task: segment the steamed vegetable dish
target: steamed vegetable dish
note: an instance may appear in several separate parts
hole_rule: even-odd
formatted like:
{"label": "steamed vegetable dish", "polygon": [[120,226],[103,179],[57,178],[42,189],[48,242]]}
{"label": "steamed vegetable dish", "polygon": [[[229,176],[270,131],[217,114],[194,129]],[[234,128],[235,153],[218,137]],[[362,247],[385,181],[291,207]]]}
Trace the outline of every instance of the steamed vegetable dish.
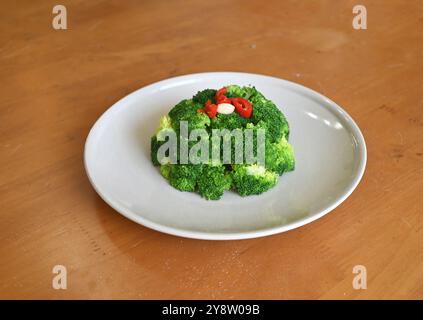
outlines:
{"label": "steamed vegetable dish", "polygon": [[[274,103],[253,87],[247,86],[229,85],[218,90],[206,89],[197,93],[190,99],[182,100],[161,118],[159,127],[156,133],[151,139],[151,158],[154,165],[159,166],[162,176],[167,179],[171,186],[181,191],[197,192],[206,199],[219,200],[226,190],[233,190],[242,196],[257,195],[269,190],[277,184],[279,176],[294,169],[295,164],[293,148],[288,142],[289,136],[289,125],[284,115]],[[247,155],[249,149],[252,153]]]}

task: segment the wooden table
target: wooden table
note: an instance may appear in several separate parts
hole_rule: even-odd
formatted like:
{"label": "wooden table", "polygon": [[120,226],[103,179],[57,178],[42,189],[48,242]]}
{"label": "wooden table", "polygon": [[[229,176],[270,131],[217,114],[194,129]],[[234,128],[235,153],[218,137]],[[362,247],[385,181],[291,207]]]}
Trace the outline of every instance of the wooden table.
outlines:
{"label": "wooden table", "polygon": [[[52,29],[52,9],[57,1],[2,1],[0,8],[0,77],[1,81],[0,130],[0,298],[240,298],[305,299],[423,298],[423,84],[423,3],[419,1],[384,0],[359,2],[367,7],[367,30],[355,30],[352,26],[354,1],[121,1],[81,0],[60,2],[67,7],[68,30]],[[158,233],[131,222],[106,205],[89,185],[83,166],[83,147],[89,129],[100,115],[117,100],[134,90],[153,82],[173,76],[198,72],[227,70],[267,74],[301,83],[327,95],[346,109],[362,129],[368,148],[368,164],[363,180],[351,197],[329,215],[307,226],[278,235],[245,241],[219,242],[190,240]],[[67,290],[54,290],[52,267],[63,264],[67,269]],[[367,290],[355,290],[352,285],[354,265],[367,267]]]}

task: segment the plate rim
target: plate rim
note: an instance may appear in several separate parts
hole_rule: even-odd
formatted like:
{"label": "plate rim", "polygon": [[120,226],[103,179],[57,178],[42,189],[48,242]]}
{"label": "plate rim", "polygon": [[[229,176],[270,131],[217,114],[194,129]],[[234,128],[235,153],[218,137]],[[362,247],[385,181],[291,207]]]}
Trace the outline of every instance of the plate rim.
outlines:
{"label": "plate rim", "polygon": [[[84,167],[89,181],[96,192],[101,198],[105,202],[116,211],[125,217],[145,227],[164,233],[176,236],[194,239],[209,240],[238,240],[262,237],[281,233],[298,228],[321,218],[336,208],[348,198],[358,186],[364,174],[367,162],[367,149],[364,137],[359,127],[351,116],[340,106],[332,100],[320,93],[310,88],[298,83],[268,75],[242,72],[222,71],[206,72],[187,74],[164,79],[155,82],[142,87],[132,92],[121,98],[113,104],[101,114],[90,129],[85,142],[83,159],[84,163]],[[216,76],[220,75],[245,76],[261,77],[259,78],[281,82],[286,85],[291,86],[319,99],[327,107],[329,107],[331,112],[340,113],[349,123],[354,137],[358,140],[357,145],[360,152],[358,173],[351,182],[346,191],[335,201],[330,205],[312,215],[284,225],[276,226],[258,230],[237,232],[211,232],[188,230],[168,226],[157,223],[138,215],[125,207],[108,198],[94,180],[90,173],[87,157],[87,151],[93,138],[93,132],[110,113],[112,113],[118,104],[141,91],[168,82],[172,82],[186,78],[200,78],[212,75]]]}

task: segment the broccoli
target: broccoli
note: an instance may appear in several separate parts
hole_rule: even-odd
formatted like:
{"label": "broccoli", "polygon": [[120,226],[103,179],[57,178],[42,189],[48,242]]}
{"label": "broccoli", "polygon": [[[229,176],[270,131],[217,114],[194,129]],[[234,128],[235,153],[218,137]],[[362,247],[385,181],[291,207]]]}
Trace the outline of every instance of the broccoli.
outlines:
{"label": "broccoli", "polygon": [[200,91],[194,96],[192,100],[196,103],[203,105],[205,104],[207,100],[209,100],[213,103],[215,103],[215,95],[217,91],[218,90],[210,89],[206,89],[201,91]]}
{"label": "broccoli", "polygon": [[[257,157],[258,155],[257,144],[258,146],[258,131],[259,129],[263,129],[265,134],[265,146],[270,143],[268,135],[269,131],[267,129],[267,125],[262,121],[260,121],[255,125],[251,123],[247,124],[246,129],[253,129],[253,133],[252,137],[253,147],[252,152],[253,150],[253,156]],[[246,152],[246,144],[247,140],[245,132],[244,133],[244,152]]]}
{"label": "broccoli", "polygon": [[237,85],[231,85],[227,87],[228,92],[227,97],[234,97],[239,96],[249,100],[253,105],[253,114],[250,122],[257,124],[260,120],[264,123],[268,133],[267,132],[268,137],[271,142],[278,142],[284,135],[288,140],[289,134],[289,128],[287,120],[282,113],[273,102],[267,99],[254,87],[241,87]]}
{"label": "broccoli", "polygon": [[252,164],[254,165],[234,165],[232,174],[233,184],[238,193],[242,196],[257,195],[262,193],[270,189],[275,186],[278,180],[278,175],[275,173],[266,169],[265,167]]}
{"label": "broccoli", "polygon": [[[274,171],[280,175],[286,172],[294,170],[295,164],[294,154],[292,146],[288,142],[284,135],[278,142],[272,142],[272,137],[267,129],[267,124],[260,120],[256,125],[251,124],[247,124],[247,128],[250,128],[256,130],[262,128],[266,129],[265,148],[265,166],[267,170]],[[253,155],[257,157],[257,134],[258,133],[254,132],[253,137]]]}
{"label": "broccoli", "polygon": [[231,188],[231,176],[225,172],[225,167],[222,165],[211,165],[207,164],[203,165],[177,165],[167,164],[160,167],[160,171],[163,177],[167,179],[172,186],[181,191],[193,191],[198,190],[201,196],[207,199],[215,200],[219,199],[223,195],[224,191]]}
{"label": "broccoli", "polygon": [[[215,95],[217,91],[213,89],[207,89],[200,91],[191,99],[183,100],[173,107],[168,114],[160,119],[160,126],[156,133],[151,139],[151,158],[154,165],[159,165],[162,176],[167,179],[172,186],[181,191],[197,192],[204,198],[208,200],[219,200],[226,190],[232,189],[238,192],[241,196],[258,195],[270,189],[276,185],[279,176],[286,172],[294,170],[295,162],[293,148],[288,142],[289,134],[289,125],[284,115],[273,102],[267,99],[254,87],[243,87],[236,85],[228,85],[226,94],[228,98],[241,97],[250,101],[253,106],[253,112],[251,118],[243,118],[236,112],[229,114],[218,114],[211,120],[208,115],[196,110],[204,108],[205,101],[210,100],[215,104]],[[189,151],[199,141],[183,141],[180,135],[180,121],[188,121],[188,135],[192,129],[205,129],[206,137],[202,137],[201,142],[205,138],[210,142],[215,141],[212,137],[213,129],[225,129],[232,134],[219,137],[220,145],[209,144],[209,155],[214,155],[215,148],[220,147],[220,159],[209,159],[209,163],[197,164],[181,164],[181,142],[187,143]],[[241,147],[245,148],[246,129],[253,129],[253,156],[257,156],[258,129],[265,129],[265,164],[236,164],[235,153],[235,137],[244,137]],[[161,141],[169,131],[174,131],[177,135],[178,148],[176,157],[178,164],[169,163],[161,165],[157,158],[157,151],[165,141]],[[231,142],[232,153],[231,164],[227,164],[224,158],[223,145],[229,138]],[[239,133],[231,132],[235,129],[240,129]],[[243,161],[249,160],[244,153]]]}
{"label": "broccoli", "polygon": [[162,175],[169,180],[169,183],[175,188],[181,191],[191,191],[191,192],[196,190],[197,180],[198,177],[201,173],[202,169],[202,165],[182,164],[167,164],[161,166],[160,170]]}
{"label": "broccoli", "polygon": [[166,165],[161,165],[160,168],[160,172],[165,179],[169,180],[170,172],[172,165],[168,164],[164,164]]}
{"label": "broccoli", "polygon": [[211,128],[214,129],[225,129],[225,128],[231,131],[234,129],[239,128],[243,128],[247,124],[249,119],[244,118],[240,116],[235,112],[234,112],[230,114],[217,114],[216,118],[215,118],[211,120]]}
{"label": "broccoli", "polygon": [[216,200],[220,199],[223,194],[225,190],[231,189],[231,176],[227,173],[225,173],[225,167],[222,165],[204,165],[203,169],[197,180],[198,186],[198,191],[203,198],[210,200]]}
{"label": "broccoli", "polygon": [[257,100],[257,102],[253,104],[253,110],[252,121],[255,123],[261,122],[265,124],[266,131],[266,136],[271,142],[275,142],[279,141],[283,137],[288,138],[289,134],[289,128],[288,123],[285,118],[281,111],[275,106],[273,102],[266,100]]}
{"label": "broccoli", "polygon": [[247,86],[241,87],[237,85],[230,85],[225,88],[227,88],[227,92],[226,96],[229,98],[236,97],[241,97],[245,99],[249,100],[252,102],[251,100],[253,97],[258,96],[262,97],[261,93],[257,91],[255,87],[251,87]]}
{"label": "broccoli", "polygon": [[278,143],[266,143],[265,148],[265,163],[266,169],[274,171],[280,175],[286,172],[294,170],[295,165],[294,152],[292,146],[288,142],[284,136]]}
{"label": "broccoli", "polygon": [[156,166],[160,165],[160,163],[157,157],[159,147],[165,142],[163,141],[158,141],[156,136],[152,136],[154,137],[151,137],[151,150],[150,155],[151,153],[151,159],[154,165]]}
{"label": "broccoli", "polygon": [[163,131],[164,130],[174,130],[172,125],[171,118],[167,115],[163,116],[160,119],[159,127],[156,133],[156,135]]}
{"label": "broccoli", "polygon": [[[212,119],[210,129],[227,129],[231,134],[234,129],[238,129],[242,130],[248,122],[249,119],[244,118],[239,116],[236,112],[227,115],[223,114],[218,114],[215,119]],[[231,140],[231,158],[234,163],[235,160],[235,139],[232,135]],[[223,141],[229,137],[223,136],[220,144],[221,156],[223,156]]]}
{"label": "broccoli", "polygon": [[203,108],[203,105],[195,102],[191,99],[183,100],[170,110],[169,115],[173,128],[178,132],[180,127],[180,121],[188,121],[188,131],[195,129],[206,129],[210,124],[210,118],[204,113],[197,112],[198,109]]}
{"label": "broccoli", "polygon": [[160,120],[160,124],[158,129],[155,135],[151,137],[151,159],[153,163],[155,166],[160,165],[159,159],[157,158],[158,150],[159,149],[161,145],[165,143],[166,132],[170,131],[174,131],[173,127],[172,126],[171,120],[169,116],[165,115]]}

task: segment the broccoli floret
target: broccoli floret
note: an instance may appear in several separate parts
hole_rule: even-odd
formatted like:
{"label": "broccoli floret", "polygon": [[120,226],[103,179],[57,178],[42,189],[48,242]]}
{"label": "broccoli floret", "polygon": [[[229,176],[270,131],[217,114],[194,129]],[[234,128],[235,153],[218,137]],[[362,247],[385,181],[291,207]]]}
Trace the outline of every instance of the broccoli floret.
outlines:
{"label": "broccoli floret", "polygon": [[246,87],[248,86],[241,87],[237,85],[231,85],[227,87],[227,97],[241,97],[250,101],[253,105],[253,114],[249,121],[256,124],[260,121],[263,121],[268,132],[266,134],[271,142],[278,142],[284,135],[288,140],[289,134],[289,128],[288,123],[282,112],[279,110],[273,102],[267,99],[254,87]]}
{"label": "broccoli floret", "polygon": [[195,165],[189,164],[185,165],[181,164],[167,164],[165,168],[161,168],[161,172],[163,176],[168,178],[170,184],[177,189],[181,191],[195,191],[197,183],[197,179],[201,173],[202,169],[202,165]]}
{"label": "broccoli floret", "polygon": [[160,168],[160,172],[163,177],[168,180],[169,180],[170,172],[172,165],[168,164],[164,165],[161,165]]}
{"label": "broccoli floret", "polygon": [[162,144],[163,144],[167,141],[165,141],[166,133],[170,131],[174,131],[173,127],[172,126],[171,120],[169,116],[165,115],[160,120],[160,124],[155,136],[151,137],[151,159],[154,165],[156,166],[160,164],[158,157],[157,159],[157,154],[158,150]]}
{"label": "broccoli floret", "polygon": [[172,121],[171,123],[171,118],[167,115],[160,117],[160,120],[159,127],[156,134],[156,135],[160,133],[161,131],[166,130],[173,130]]}
{"label": "broccoli floret", "polygon": [[227,90],[226,96],[231,98],[234,97],[242,97],[243,93],[243,89],[240,86],[236,85],[228,85],[230,86],[226,86]]}
{"label": "broccoli floret", "polygon": [[198,190],[201,196],[208,200],[216,200],[220,199],[223,194],[225,190],[231,189],[231,176],[225,172],[225,167],[222,165],[213,166],[215,165],[204,165],[202,171],[197,180],[198,186]]}
{"label": "broccoli floret", "polygon": [[154,165],[156,166],[160,165],[160,163],[157,157],[157,153],[159,148],[164,142],[165,141],[158,141],[156,136],[152,136],[154,137],[151,137],[151,159]]}
{"label": "broccoli floret", "polygon": [[214,98],[217,91],[218,90],[212,89],[206,89],[201,91],[200,91],[194,96],[192,100],[196,103],[198,103],[202,105],[204,105],[207,100],[211,100],[212,103],[215,103],[215,98]]}
{"label": "broccoli floret", "polygon": [[260,121],[255,125],[251,124],[247,124],[246,128],[255,130],[253,137],[253,155],[257,157],[257,134],[256,130],[262,128],[266,130],[265,145],[265,165],[266,169],[273,171],[281,175],[285,172],[293,170],[295,165],[294,154],[292,146],[288,142],[284,135],[278,142],[272,142],[272,137],[269,133],[269,130],[267,129],[267,125],[264,121]]}
{"label": "broccoli floret", "polygon": [[[231,158],[232,164],[237,164],[244,161],[250,160],[245,153],[247,151],[247,138],[246,129],[253,129],[252,138],[252,149],[248,149],[252,151],[252,157],[258,157],[257,146],[257,139],[258,135],[257,130],[260,129],[264,129],[266,135],[266,128],[264,122],[260,122],[255,125],[251,123],[246,124],[245,128],[235,128],[240,130],[239,133],[241,136],[241,145],[237,147],[241,153],[241,157],[236,157],[238,135],[237,132],[233,132],[233,128],[229,129],[228,130],[229,135],[223,134],[220,140],[220,145],[215,146],[214,144],[210,146],[210,155],[217,151],[213,148],[220,148],[220,159],[224,161],[224,152],[223,152],[226,140],[230,139],[231,154]],[[223,125],[221,129],[225,128]],[[212,124],[213,127],[213,121]],[[213,141],[213,139],[210,140]],[[262,150],[265,151],[265,149]]]}
{"label": "broccoli floret", "polygon": [[243,128],[248,123],[248,119],[241,117],[238,113],[234,112],[230,114],[218,114],[215,118],[211,120],[211,128],[214,129],[227,129],[231,131],[232,130],[238,128]]}
{"label": "broccoli floret", "polygon": [[275,186],[278,180],[277,174],[271,171],[265,169],[264,167],[253,164],[254,165],[234,165],[232,174],[233,184],[236,189],[241,196],[256,195],[260,194],[270,189]]}
{"label": "broccoli floret", "polygon": [[263,97],[261,93],[257,91],[255,87],[251,87],[247,86],[241,87],[237,85],[230,85],[225,88],[227,88],[227,92],[226,96],[230,98],[235,97],[241,97],[245,99],[250,100],[257,96]]}
{"label": "broccoli floret", "polygon": [[180,121],[188,121],[188,130],[190,131],[194,129],[206,129],[210,124],[210,118],[204,113],[197,112],[198,109],[203,108],[203,105],[195,102],[191,99],[186,99],[177,104],[175,107],[170,110],[169,115],[173,127],[178,133],[180,126]]}
{"label": "broccoli floret", "polygon": [[[253,144],[253,156],[258,156],[257,143],[258,145],[258,129],[263,129],[265,134],[265,146],[271,142],[269,142],[269,138],[268,136],[269,132],[267,129],[267,124],[262,121],[260,121],[255,125],[251,123],[247,124],[246,129],[253,129],[253,140],[252,138]],[[246,142],[247,140],[246,135],[244,132],[244,148],[246,148]]]}
{"label": "broccoli floret", "polygon": [[292,146],[288,142],[284,136],[278,143],[266,143],[265,150],[265,160],[266,168],[270,170],[274,171],[280,175],[286,172],[294,170],[295,164],[294,152]]}
{"label": "broccoli floret", "polygon": [[167,134],[171,132],[175,132],[175,131],[172,125],[171,120],[169,116],[165,115],[166,116],[161,117],[159,127],[157,130],[155,137],[157,138],[159,146],[165,142]]}
{"label": "broccoli floret", "polygon": [[283,137],[288,138],[289,134],[289,128],[288,123],[286,119],[282,113],[276,106],[273,102],[266,100],[262,100],[258,99],[256,103],[253,102],[253,111],[252,120],[255,124],[262,120],[266,129],[266,136],[271,142],[275,142],[279,141]]}

